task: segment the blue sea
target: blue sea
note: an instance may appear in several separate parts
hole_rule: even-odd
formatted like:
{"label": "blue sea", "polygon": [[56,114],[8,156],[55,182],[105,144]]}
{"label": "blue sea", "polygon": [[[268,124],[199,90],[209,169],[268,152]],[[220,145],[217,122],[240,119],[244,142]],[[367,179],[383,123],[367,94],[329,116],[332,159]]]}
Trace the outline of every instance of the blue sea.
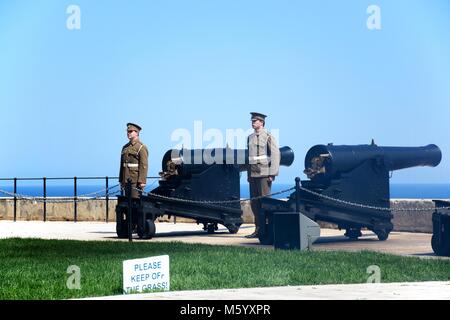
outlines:
{"label": "blue sea", "polygon": [[[433,199],[450,199],[450,184],[391,184],[391,198],[397,198],[412,199],[416,198]],[[47,197],[72,197],[74,193],[73,185],[47,185]],[[95,192],[103,191],[97,194],[88,196],[105,196],[105,186],[96,184],[87,184],[85,185],[80,183],[77,187],[77,195],[81,196]],[[33,185],[18,185],[17,193],[26,196],[43,196],[43,189],[42,185],[31,184]],[[13,192],[12,182],[8,184],[2,182],[0,185],[0,197],[9,197],[8,195],[1,193],[1,189],[8,192]],[[288,184],[277,184],[275,183],[272,188],[272,193],[287,189],[293,186]],[[249,189],[247,184],[241,184],[241,198],[249,198]],[[156,182],[146,187],[146,191],[150,191],[158,186]],[[286,198],[290,193],[286,193],[276,196],[276,198]],[[115,188],[110,191],[113,192],[119,190],[119,188]],[[115,183],[110,183],[110,187],[115,185]]]}

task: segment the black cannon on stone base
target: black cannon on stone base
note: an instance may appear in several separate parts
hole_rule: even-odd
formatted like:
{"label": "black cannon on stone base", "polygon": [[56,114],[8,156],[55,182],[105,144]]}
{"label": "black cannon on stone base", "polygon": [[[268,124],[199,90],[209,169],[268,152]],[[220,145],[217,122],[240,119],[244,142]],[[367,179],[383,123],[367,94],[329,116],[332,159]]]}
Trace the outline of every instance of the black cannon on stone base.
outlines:
{"label": "black cannon on stone base", "polygon": [[[159,186],[150,192],[131,202],[132,210],[132,232],[137,232],[140,238],[149,239],[155,235],[156,230],[154,220],[164,215],[194,219],[199,224],[203,224],[205,232],[214,233],[218,228],[218,224],[224,225],[232,234],[237,233],[242,223],[242,211],[240,203],[240,172],[246,170],[249,163],[248,150],[224,149],[189,150],[170,150],[165,153],[162,162],[162,169]],[[117,233],[120,238],[129,238],[127,212],[130,206],[128,197],[119,196],[116,209],[117,223]],[[280,151],[280,166],[290,166],[294,160],[294,152],[288,147],[282,147]]]}
{"label": "black cannon on stone base", "polygon": [[391,220],[393,216],[390,210],[390,196],[389,175],[391,171],[420,166],[427,166],[436,167],[440,162],[442,157],[440,149],[435,145],[430,145],[423,147],[380,147],[373,143],[369,145],[316,145],[309,150],[305,158],[305,173],[310,180],[302,181],[299,190],[291,194],[287,202],[274,199],[263,199],[260,221],[267,222],[261,227],[259,237],[261,244],[273,244],[273,228],[272,221],[274,212],[293,211],[298,210],[312,220],[328,222],[337,224],[338,228],[346,230],[346,236],[351,239],[358,239],[361,235],[361,229],[366,228],[374,232],[382,242],[386,240],[393,228]]}

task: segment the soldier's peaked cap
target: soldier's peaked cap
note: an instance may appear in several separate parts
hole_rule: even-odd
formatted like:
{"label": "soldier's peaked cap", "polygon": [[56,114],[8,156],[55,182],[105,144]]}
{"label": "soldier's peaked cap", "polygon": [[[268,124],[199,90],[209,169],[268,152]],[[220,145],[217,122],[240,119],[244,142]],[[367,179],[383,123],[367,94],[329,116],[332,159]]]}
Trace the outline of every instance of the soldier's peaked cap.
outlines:
{"label": "soldier's peaked cap", "polygon": [[268,116],[261,113],[253,112],[251,112],[251,119],[254,120],[254,119],[258,120],[265,121],[265,118]]}
{"label": "soldier's peaked cap", "polygon": [[132,123],[127,123],[127,130],[132,130],[141,131],[142,129],[139,125]]}

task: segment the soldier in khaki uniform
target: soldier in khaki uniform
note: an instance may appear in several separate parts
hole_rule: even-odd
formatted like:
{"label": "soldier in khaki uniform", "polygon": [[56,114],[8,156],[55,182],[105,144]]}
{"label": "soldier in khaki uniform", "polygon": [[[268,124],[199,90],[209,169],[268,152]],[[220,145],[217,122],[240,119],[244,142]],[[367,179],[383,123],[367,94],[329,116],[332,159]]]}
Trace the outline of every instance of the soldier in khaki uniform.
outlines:
{"label": "soldier in khaki uniform", "polygon": [[[248,180],[250,187],[250,195],[252,198],[271,194],[271,189],[272,183],[279,172],[280,158],[280,153],[277,141],[265,128],[265,121],[266,115],[260,113],[252,112],[251,115],[252,126],[255,132],[248,137],[249,162],[248,173]],[[261,202],[258,200],[251,200],[251,206],[255,220],[255,230],[253,234],[246,237],[248,238],[257,238],[259,231],[259,214],[261,207]]]}
{"label": "soldier in khaki uniform", "polygon": [[135,188],[143,190],[145,188],[148,170],[148,149],[139,139],[139,134],[141,130],[141,127],[132,123],[127,123],[127,134],[129,141],[122,149],[119,178],[119,182],[124,189],[130,177],[132,181],[132,198],[139,198],[140,194]]}

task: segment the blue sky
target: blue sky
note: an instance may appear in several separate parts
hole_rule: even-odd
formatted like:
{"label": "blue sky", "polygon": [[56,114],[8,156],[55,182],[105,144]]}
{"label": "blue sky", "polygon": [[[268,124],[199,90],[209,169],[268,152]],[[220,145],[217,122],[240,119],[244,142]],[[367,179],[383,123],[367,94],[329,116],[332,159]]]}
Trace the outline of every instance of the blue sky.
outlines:
{"label": "blue sky", "polygon": [[[173,1],[1,0],[0,5],[0,129],[3,150],[0,162],[0,177],[48,176],[113,176],[118,174],[119,156],[122,145],[126,143],[125,124],[130,121],[139,123],[144,129],[140,136],[150,149],[150,175],[158,175],[163,154],[175,144],[170,135],[177,129],[184,128],[193,131],[194,121],[201,121],[205,130],[215,128],[222,130],[250,127],[249,111],[258,111],[268,114],[267,127],[280,129],[280,144],[292,146],[297,156],[292,168],[283,168],[278,181],[289,182],[299,175],[303,178],[304,156],[312,145],[332,142],[336,144],[365,144],[373,138],[381,146],[419,146],[435,143],[442,149],[443,159],[439,167],[410,169],[396,172],[392,181],[399,183],[448,183],[450,179],[450,128],[450,0],[410,1],[329,1],[195,0]],[[81,30],[70,30],[66,28],[67,7],[75,3],[81,10]],[[369,30],[366,25],[368,6],[375,4],[381,9],[381,30]]]}

